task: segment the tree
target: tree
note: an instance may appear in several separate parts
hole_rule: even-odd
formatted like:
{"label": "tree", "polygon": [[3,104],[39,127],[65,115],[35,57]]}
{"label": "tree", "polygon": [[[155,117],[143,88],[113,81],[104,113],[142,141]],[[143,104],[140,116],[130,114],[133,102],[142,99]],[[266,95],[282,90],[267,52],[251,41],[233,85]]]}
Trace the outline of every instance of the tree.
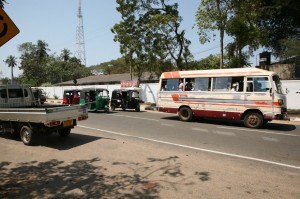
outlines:
{"label": "tree", "polygon": [[179,27],[182,20],[178,12],[178,4],[167,5],[164,0],[137,0],[131,1],[121,0],[117,0],[118,5],[117,10],[122,16],[122,21],[112,27],[112,31],[115,35],[114,40],[120,43],[120,51],[124,56],[127,63],[134,69],[136,73],[139,77],[144,69],[150,71],[155,68],[154,66],[161,62],[166,62],[169,60],[173,60],[178,69],[186,68],[188,60],[191,56],[188,47],[190,43],[185,37],[185,31],[180,31]]}
{"label": "tree", "polygon": [[7,3],[6,0],[0,0],[0,6],[3,10],[4,6],[4,3]]}
{"label": "tree", "polygon": [[21,44],[18,48],[19,52],[21,52],[21,64],[19,68],[23,70],[23,75],[22,79],[23,83],[27,83],[32,85],[34,86],[38,86],[42,84],[43,82],[47,81],[47,72],[49,72],[45,69],[49,60],[49,56],[47,52],[49,49],[47,48],[48,44],[44,41],[38,40],[36,45],[29,42]]}
{"label": "tree", "polygon": [[[247,65],[247,60],[249,59],[249,55],[252,55],[255,50],[257,50],[261,42],[261,36],[262,34],[260,30],[256,25],[257,17],[258,16],[257,11],[260,7],[260,1],[254,0],[231,0],[230,5],[232,11],[230,12],[232,13],[227,23],[226,32],[229,36],[233,37],[234,41],[228,44],[226,48],[227,52],[227,58],[229,59],[229,63],[226,64],[226,67],[239,67]],[[246,51],[243,48],[248,47]]]}
{"label": "tree", "polygon": [[261,3],[262,4],[261,9],[259,9],[259,13],[257,24],[262,32],[264,33],[264,41],[263,45],[267,47],[273,51],[273,55],[278,56],[282,53],[287,46],[282,46],[284,40],[291,38],[299,38],[300,32],[300,0],[280,0],[282,1],[274,0],[262,0]]}
{"label": "tree", "polygon": [[13,73],[13,69],[17,64],[17,58],[14,56],[13,55],[9,55],[5,61],[4,62],[9,66],[7,67],[11,67],[11,84],[13,84],[13,78],[14,80]]}
{"label": "tree", "polygon": [[[220,68],[223,68],[224,64],[224,37],[228,21],[228,17],[231,13],[231,9],[230,0],[202,0],[196,13],[196,23],[198,27],[199,40],[203,44],[210,41],[211,38],[210,33],[215,31],[219,31],[220,43]],[[213,34],[213,38],[217,35]]]}

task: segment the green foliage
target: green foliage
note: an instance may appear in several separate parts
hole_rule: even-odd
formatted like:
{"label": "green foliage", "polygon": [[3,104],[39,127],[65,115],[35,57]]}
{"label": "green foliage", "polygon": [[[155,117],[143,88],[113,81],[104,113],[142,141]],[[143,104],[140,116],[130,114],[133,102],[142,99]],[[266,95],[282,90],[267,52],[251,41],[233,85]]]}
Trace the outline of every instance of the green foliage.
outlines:
{"label": "green foliage", "polygon": [[199,61],[196,61],[190,62],[190,68],[194,70],[199,70],[214,69],[218,69],[219,67],[219,55],[209,55],[208,57],[204,58]]}
{"label": "green foliage", "polygon": [[0,0],[0,8],[4,9],[2,8],[4,8],[4,3],[7,3],[6,0]]}
{"label": "green foliage", "polygon": [[230,0],[202,0],[197,11],[196,16],[196,22],[198,29],[199,39],[202,44],[207,43],[205,42],[210,42],[212,37],[215,37],[215,31],[219,31],[220,43],[221,52],[220,55],[220,68],[223,68],[224,56],[223,50],[224,50],[223,44],[224,42],[224,36],[229,16],[231,13]]}
{"label": "green foliage", "polygon": [[120,50],[129,66],[131,66],[137,75],[141,75],[142,71],[151,71],[157,73],[161,73],[160,68],[155,67],[163,62],[169,62],[171,59],[175,65],[180,69],[185,68],[189,59],[191,59],[191,54],[188,49],[190,41],[185,38],[185,31],[180,31],[179,27],[182,20],[178,12],[178,4],[167,5],[164,0],[137,0],[131,1],[121,0],[117,0],[118,5],[117,10],[122,16],[122,21],[121,21],[113,26],[112,31],[115,35],[114,40],[120,43]]}
{"label": "green foliage", "polygon": [[54,84],[64,81],[67,81],[88,76],[91,74],[89,70],[80,63],[80,60],[75,57],[72,57],[70,51],[64,48],[59,56],[51,55],[48,54],[48,45],[46,42],[39,40],[36,45],[30,42],[21,44],[18,49],[21,53],[21,65],[19,68],[23,70],[21,78],[22,83],[25,83],[34,86],[39,86],[44,83],[47,82]]}
{"label": "green foliage", "polygon": [[257,24],[261,30],[264,34],[264,45],[269,48],[273,50],[273,55],[278,56],[283,52],[286,46],[284,44],[282,47],[282,41],[293,37],[300,34],[300,0],[280,0],[282,1],[274,0],[262,0],[261,3],[262,5],[259,11],[259,16]]}

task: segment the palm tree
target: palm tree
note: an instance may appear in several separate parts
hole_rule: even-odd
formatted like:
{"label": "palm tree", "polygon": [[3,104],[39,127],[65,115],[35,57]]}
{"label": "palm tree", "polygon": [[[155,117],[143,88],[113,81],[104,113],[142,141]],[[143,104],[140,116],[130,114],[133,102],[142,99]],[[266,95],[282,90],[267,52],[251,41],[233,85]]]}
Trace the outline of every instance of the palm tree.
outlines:
{"label": "palm tree", "polygon": [[17,64],[17,58],[15,56],[11,55],[10,56],[9,55],[5,61],[4,62],[9,66],[7,67],[11,67],[11,84],[13,84],[13,66],[14,68]]}

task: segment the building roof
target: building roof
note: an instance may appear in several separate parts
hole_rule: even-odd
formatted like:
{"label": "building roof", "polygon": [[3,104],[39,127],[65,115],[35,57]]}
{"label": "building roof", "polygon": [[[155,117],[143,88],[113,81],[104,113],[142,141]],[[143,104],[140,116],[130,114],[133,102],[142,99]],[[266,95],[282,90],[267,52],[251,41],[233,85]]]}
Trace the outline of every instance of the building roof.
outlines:
{"label": "building roof", "polygon": [[[117,84],[125,80],[130,80],[131,78],[130,73],[126,73],[122,74],[118,74],[104,75],[90,76],[78,79],[77,80],[77,85],[94,85],[113,84]],[[147,72],[144,72],[140,80],[142,82],[158,82],[158,77],[155,77],[151,78],[151,73]],[[74,85],[74,81],[73,80],[69,80],[71,81],[68,81],[56,84],[58,86],[65,86]],[[132,80],[138,80],[138,77],[133,75]]]}

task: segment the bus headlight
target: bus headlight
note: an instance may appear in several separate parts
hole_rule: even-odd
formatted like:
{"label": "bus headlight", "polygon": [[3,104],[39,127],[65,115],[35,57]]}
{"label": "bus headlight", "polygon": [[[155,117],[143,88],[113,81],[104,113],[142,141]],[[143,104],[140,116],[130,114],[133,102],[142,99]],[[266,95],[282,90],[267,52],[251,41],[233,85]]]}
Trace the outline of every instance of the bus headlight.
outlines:
{"label": "bus headlight", "polygon": [[278,99],[278,105],[280,105],[280,106],[284,104],[283,100],[282,99]]}

